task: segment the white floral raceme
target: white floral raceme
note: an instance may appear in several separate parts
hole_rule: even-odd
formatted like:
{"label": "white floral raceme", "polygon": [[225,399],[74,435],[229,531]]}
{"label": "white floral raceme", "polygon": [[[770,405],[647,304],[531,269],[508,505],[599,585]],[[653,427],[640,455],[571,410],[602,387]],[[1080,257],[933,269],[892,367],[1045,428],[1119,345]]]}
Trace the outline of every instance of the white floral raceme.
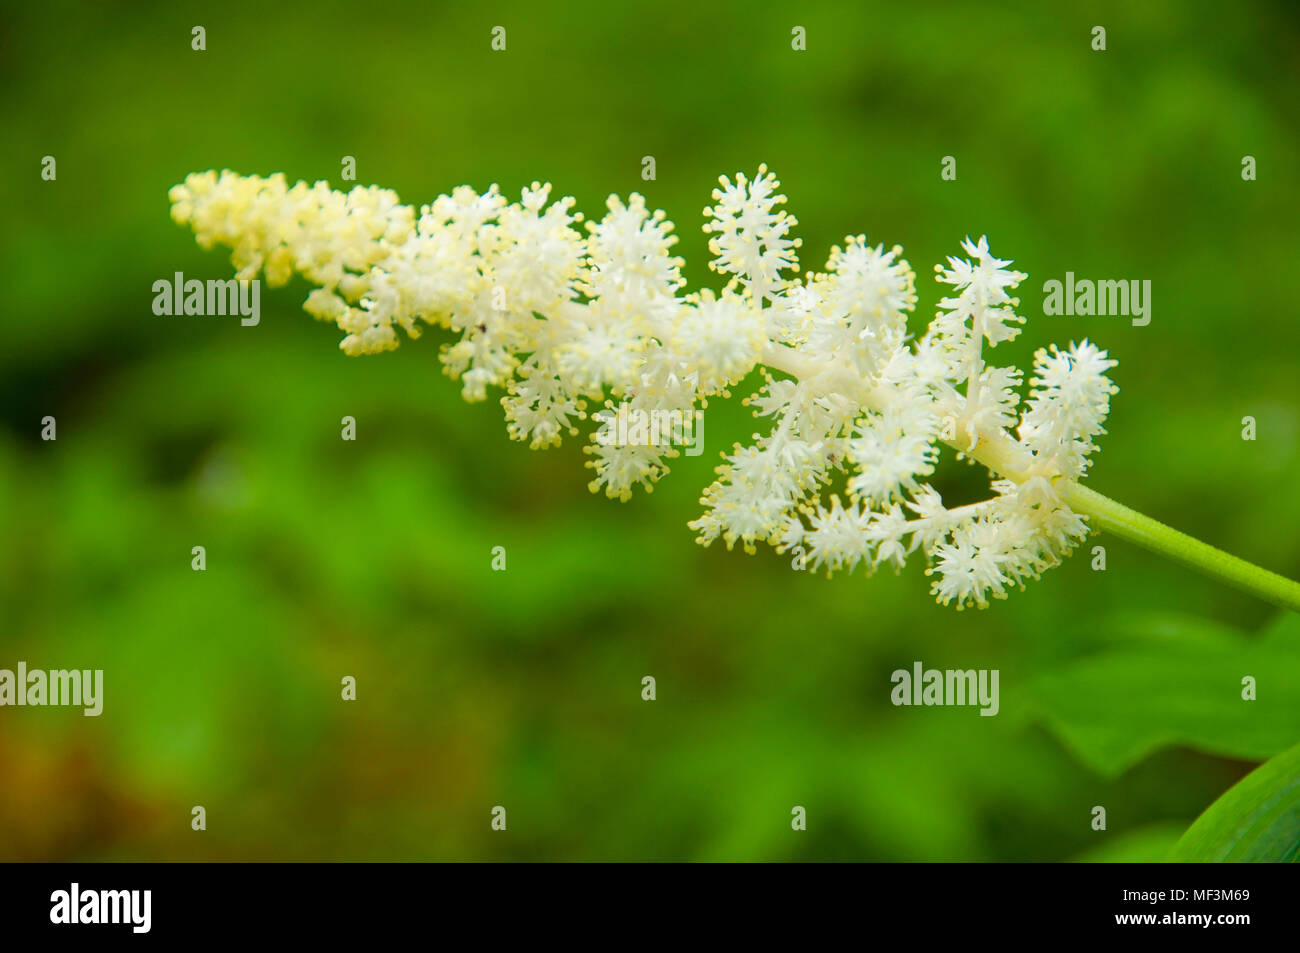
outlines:
{"label": "white floral raceme", "polygon": [[[912,270],[900,252],[855,236],[831,251],[825,271],[796,280],[798,242],[775,177],[761,166],[757,178],[723,179],[706,214],[714,270],[729,278],[724,290],[684,294],[672,223],[637,195],[610,198],[602,221],[583,223],[570,198],[550,201],[550,185],[533,184],[511,203],[493,186],[483,194],[463,186],[416,210],[385,189],[357,187],[344,194],[325,185],[213,172],[193,174],[171,191],[174,220],[192,227],[203,246],[228,245],[239,276],[283,285],[296,270],[317,285],[304,308],[346,332],[340,347],[351,356],[390,350],[428,324],[454,332],[440,359],[468,400],[483,400],[489,387],[501,387],[510,436],[544,448],[577,431],[589,400],[611,409],[617,399],[636,411],[690,414],[710,396],[724,395],[759,367],[763,383],[745,401],[772,426],[750,446],[736,445],[703,495],[704,514],[690,524],[704,545],[718,539],[752,552],[761,541],[828,572],[901,566],[918,549],[925,556],[939,602],[983,606],[1056,564],[1088,532],[1084,519],[1064,504],[1059,489],[1083,477],[1116,389],[1105,374],[1116,364],[1088,341],[1037,353],[1023,406],[1020,369],[986,364],[986,351],[1022,331],[1014,290],[1025,277],[991,254],[986,239],[961,244],[965,255],[937,268],[937,280],[951,289],[924,335],[909,341],[906,322],[917,301]],[[592,489],[623,499],[662,476],[678,452],[672,445],[634,446],[591,440]],[[943,443],[990,469],[993,495],[983,502],[948,509],[929,483]],[[823,493],[838,480],[847,499]]]}

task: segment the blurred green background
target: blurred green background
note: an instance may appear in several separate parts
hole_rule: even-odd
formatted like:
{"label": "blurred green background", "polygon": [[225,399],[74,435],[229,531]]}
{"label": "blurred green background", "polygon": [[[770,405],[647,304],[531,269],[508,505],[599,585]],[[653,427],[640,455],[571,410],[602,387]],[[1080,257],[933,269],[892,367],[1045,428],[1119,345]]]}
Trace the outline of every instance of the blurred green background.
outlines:
{"label": "blurred green background", "polygon": [[[1035,347],[1089,336],[1118,358],[1118,394],[1090,485],[1265,567],[1300,576],[1300,330],[1294,304],[1300,14],[1292,3],[1153,2],[823,5],[599,3],[375,3],[40,5],[6,10],[2,32],[5,314],[0,383],[0,666],[104,668],[106,705],[99,719],[61,708],[0,708],[0,859],[619,859],[1114,860],[1157,858],[1195,816],[1255,763],[1300,739],[1300,625],[1267,606],[1114,539],[1101,573],[1084,553],[989,611],[957,613],[932,604],[922,571],[828,579],[791,571],[788,557],[699,548],[687,527],[719,453],[756,429],[739,401],[709,405],[704,456],[680,459],[653,495],[622,505],[589,494],[580,441],[542,453],[508,440],[498,404],[466,405],[438,367],[436,333],[381,357],[345,359],[335,331],[301,312],[306,283],[263,293],[260,327],[220,318],[158,318],[150,310],[155,279],[228,277],[227,252],[203,252],[168,216],[167,189],[191,171],[215,168],[339,183],[341,157],[356,156],[359,183],[387,185],[418,205],[461,183],[507,191],[544,179],[598,217],[606,194],[639,191],[677,223],[691,285],[711,284],[700,214],[717,177],[769,163],[781,178],[812,268],[848,233],[903,246],[919,277],[918,330],[939,298],[930,268],[972,234],[1032,275],[1021,291],[1028,329],[1005,356],[1025,365]],[[1003,711],[891,706],[889,673],[919,660],[931,668],[999,668]],[[1137,329],[1124,318],[1042,316],[1042,282],[1075,275],[1153,281],[1153,322]],[[948,500],[976,497],[980,475],[951,462],[936,482]],[[1259,701],[1239,700],[1245,674],[1260,678]],[[508,808],[508,832],[489,830],[492,806]],[[358,441],[339,440],[341,416],[357,417]],[[190,571],[190,548],[207,546],[207,572]],[[339,700],[342,676],[358,678],[358,701]],[[39,440],[42,416],[57,417],[57,442]],[[492,26],[507,27],[507,52],[490,51]],[[791,806],[807,808],[808,831],[791,831]],[[1242,156],[1256,156],[1259,181],[1241,180]],[[207,808],[208,830],[190,830],[191,806]],[[191,26],[207,28],[207,51],[190,50]],[[40,180],[42,156],[57,157],[57,181]],[[657,181],[640,180],[642,156],[656,156]],[[658,700],[641,701],[642,676],[656,676]],[[958,180],[940,181],[943,156],[957,158]],[[1091,830],[1092,806],[1107,807],[1108,830]],[[792,26],[807,28],[807,51],[791,51]],[[496,545],[507,548],[508,571],[489,570]],[[1246,414],[1258,419],[1258,440],[1240,439]],[[1090,49],[1096,24],[1108,29],[1106,52]]]}

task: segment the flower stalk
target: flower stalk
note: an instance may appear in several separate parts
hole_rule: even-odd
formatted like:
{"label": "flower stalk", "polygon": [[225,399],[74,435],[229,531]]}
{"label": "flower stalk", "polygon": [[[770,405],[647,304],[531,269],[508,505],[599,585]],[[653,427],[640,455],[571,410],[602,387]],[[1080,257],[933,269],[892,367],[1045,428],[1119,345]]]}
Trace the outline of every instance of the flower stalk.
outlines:
{"label": "flower stalk", "polygon": [[1076,482],[1061,483],[1057,489],[1064,501],[1076,512],[1088,516],[1090,526],[1096,530],[1113,533],[1158,554],[1204,573],[1284,609],[1300,613],[1300,583],[1246,561],[1174,529]]}

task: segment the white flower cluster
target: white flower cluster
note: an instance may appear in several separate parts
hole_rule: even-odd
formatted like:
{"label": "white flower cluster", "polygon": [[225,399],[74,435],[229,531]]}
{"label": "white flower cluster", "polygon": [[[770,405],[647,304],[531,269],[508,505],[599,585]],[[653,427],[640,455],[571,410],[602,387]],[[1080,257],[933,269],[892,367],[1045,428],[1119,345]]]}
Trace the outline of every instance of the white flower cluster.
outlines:
{"label": "white flower cluster", "polygon": [[[750,446],[736,445],[703,495],[704,514],[690,524],[704,545],[718,539],[752,552],[761,541],[827,572],[902,565],[912,552],[924,553],[939,602],[982,606],[1057,563],[1088,532],[1083,518],[1062,502],[1059,483],[1082,478],[1116,389],[1105,374],[1116,364],[1088,341],[1036,353],[1028,399],[1021,403],[1021,370],[985,364],[985,350],[1019,335],[1023,321],[1012,293],[1025,276],[992,255],[984,238],[937,268],[937,280],[951,289],[924,335],[910,340],[905,323],[916,302],[913,273],[897,246],[887,249],[856,235],[831,251],[825,272],[796,280],[798,242],[775,177],[761,166],[757,178],[722,179],[706,215],[713,269],[730,278],[724,290],[684,294],[672,223],[635,193],[625,202],[611,195],[602,221],[584,223],[569,198],[550,202],[550,185],[533,184],[511,203],[493,186],[482,194],[463,186],[416,210],[385,189],[358,187],[349,192],[227,172],[194,173],[171,191],[174,220],[192,227],[202,245],[227,244],[242,279],[264,272],[270,285],[283,284],[295,270],[317,285],[304,308],[345,331],[342,349],[350,355],[387,351],[428,323],[455,333],[440,358],[469,401],[485,399],[488,386],[501,387],[510,436],[542,448],[576,432],[588,401],[625,401],[632,410],[687,413],[759,370],[763,381],[745,401],[772,426]],[[592,489],[623,499],[667,473],[673,446],[612,444],[591,440]],[[942,443],[991,470],[993,496],[982,502],[948,509],[925,478],[934,472]],[[847,503],[826,491],[840,479]]]}

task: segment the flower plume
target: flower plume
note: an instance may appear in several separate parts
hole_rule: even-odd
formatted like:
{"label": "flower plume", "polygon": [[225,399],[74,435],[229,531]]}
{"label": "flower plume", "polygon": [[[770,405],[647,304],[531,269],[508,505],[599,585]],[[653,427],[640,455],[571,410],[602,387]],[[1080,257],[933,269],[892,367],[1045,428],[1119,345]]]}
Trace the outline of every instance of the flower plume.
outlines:
{"label": "flower plume", "polygon": [[[451,332],[439,359],[471,402],[499,388],[510,437],[542,449],[577,433],[588,418],[611,419],[616,400],[636,413],[691,415],[712,396],[724,396],[759,368],[761,383],[746,400],[768,431],[725,454],[691,527],[705,546],[715,540],[753,552],[760,542],[796,556],[796,564],[827,573],[901,566],[919,550],[940,603],[983,607],[1059,562],[1088,533],[1087,523],[1062,500],[1061,483],[1084,477],[1116,388],[1106,375],[1116,363],[1089,341],[1037,351],[1023,402],[1021,369],[988,363],[992,349],[1023,331],[1014,290],[1027,277],[991,253],[987,239],[966,240],[935,276],[948,289],[926,331],[912,339],[906,323],[917,302],[914,273],[901,251],[856,235],[831,249],[824,271],[797,278],[799,242],[776,177],[761,165],[756,177],[722,178],[705,213],[712,269],[728,279],[722,291],[684,292],[673,224],[636,194],[610,197],[601,221],[585,221],[570,198],[552,199],[550,184],[533,183],[511,202],[494,185],[482,194],[465,185],[417,209],[377,186],[336,192],[326,185],[214,172],[194,173],[171,191],[173,219],[192,228],[201,246],[228,245],[238,276],[283,285],[295,271],[316,285],[303,306],[314,317],[338,325],[347,355],[380,354],[430,325]],[[661,478],[680,451],[670,442],[599,441],[590,432],[591,489],[623,500]],[[950,509],[928,482],[944,445],[990,470],[990,497]]]}

